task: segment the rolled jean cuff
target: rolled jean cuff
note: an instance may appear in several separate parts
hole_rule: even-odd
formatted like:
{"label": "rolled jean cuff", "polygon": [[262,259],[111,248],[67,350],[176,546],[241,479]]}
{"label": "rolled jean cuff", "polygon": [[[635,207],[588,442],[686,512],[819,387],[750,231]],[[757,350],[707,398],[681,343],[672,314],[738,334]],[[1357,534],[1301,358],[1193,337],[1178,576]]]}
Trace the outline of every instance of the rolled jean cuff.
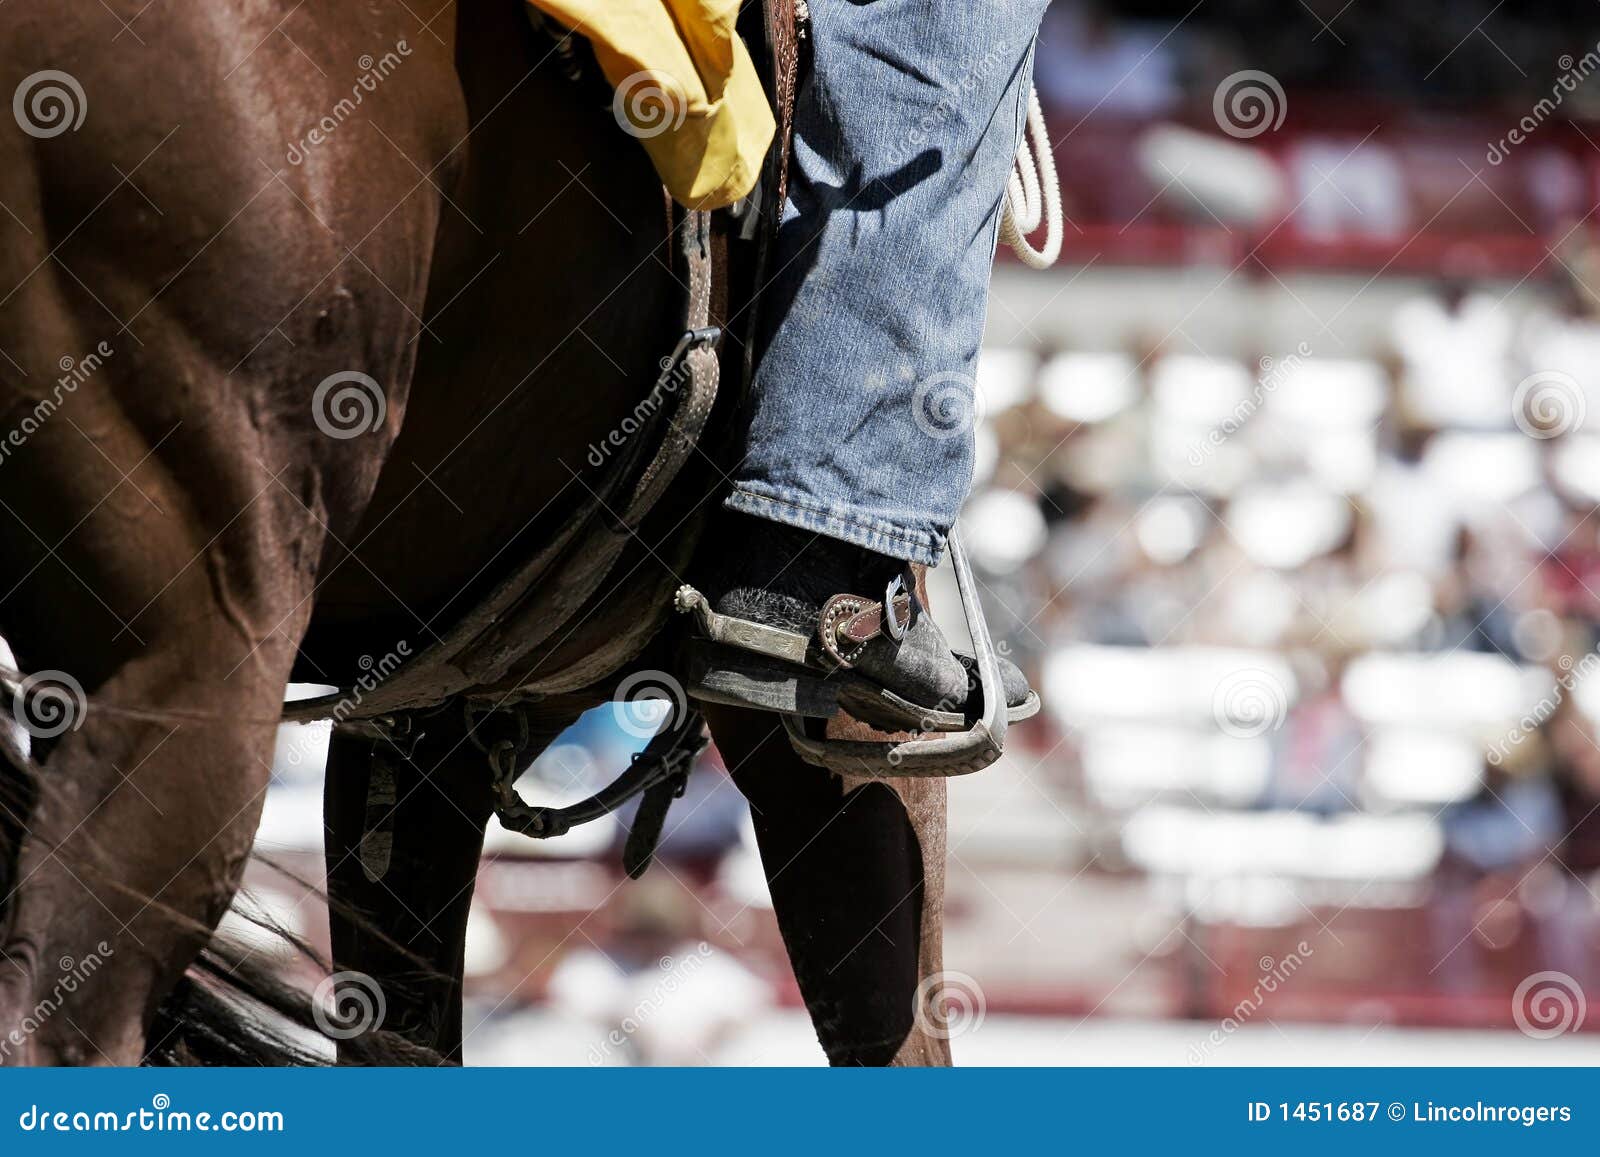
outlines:
{"label": "rolled jean cuff", "polygon": [[729,509],[831,537],[884,555],[930,566],[937,566],[945,546],[945,535],[936,531],[907,528],[887,521],[866,517],[848,507],[823,503],[797,493],[757,491],[748,484],[740,482],[724,502]]}

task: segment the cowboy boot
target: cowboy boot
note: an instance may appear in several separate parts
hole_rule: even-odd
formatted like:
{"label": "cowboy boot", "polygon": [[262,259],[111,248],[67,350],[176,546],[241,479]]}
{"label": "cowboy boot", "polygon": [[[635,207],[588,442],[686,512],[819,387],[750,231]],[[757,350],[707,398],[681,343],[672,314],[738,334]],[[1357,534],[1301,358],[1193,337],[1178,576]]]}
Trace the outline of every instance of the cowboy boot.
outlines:
{"label": "cowboy boot", "polygon": [[[977,665],[972,657],[954,651],[918,595],[907,563],[827,536],[735,512],[726,512],[707,542],[728,544],[701,575],[705,595],[688,587],[680,595],[680,609],[698,612],[701,630],[688,651],[689,695],[707,700],[813,718],[827,718],[840,709],[878,728],[927,732],[964,730],[983,713]],[[1001,656],[999,663],[1010,722],[1036,714],[1040,701],[1016,665]]]}

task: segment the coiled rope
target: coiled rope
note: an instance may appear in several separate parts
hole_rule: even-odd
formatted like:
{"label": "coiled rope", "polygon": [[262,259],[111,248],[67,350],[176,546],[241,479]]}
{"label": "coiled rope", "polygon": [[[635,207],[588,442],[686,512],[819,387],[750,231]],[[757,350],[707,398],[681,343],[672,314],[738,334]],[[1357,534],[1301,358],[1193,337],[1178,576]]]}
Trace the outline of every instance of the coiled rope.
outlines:
{"label": "coiled rope", "polygon": [[[1025,264],[1037,270],[1052,266],[1059,256],[1062,242],[1062,212],[1060,188],[1048,132],[1036,90],[1030,90],[1026,132],[1017,153],[1007,186],[1001,225],[1001,237]],[[1028,238],[1042,223],[1045,227],[1043,247],[1035,250]]]}

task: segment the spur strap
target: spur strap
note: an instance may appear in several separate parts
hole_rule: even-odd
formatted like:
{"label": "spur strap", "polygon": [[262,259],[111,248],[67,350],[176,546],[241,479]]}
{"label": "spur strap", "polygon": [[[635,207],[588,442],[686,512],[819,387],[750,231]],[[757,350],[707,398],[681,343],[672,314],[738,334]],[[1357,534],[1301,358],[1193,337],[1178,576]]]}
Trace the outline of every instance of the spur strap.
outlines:
{"label": "spur strap", "polygon": [[849,669],[867,644],[884,633],[896,638],[909,625],[916,605],[910,592],[898,594],[891,601],[894,617],[886,624],[883,603],[871,601],[862,596],[847,594],[834,595],[823,607],[815,636],[715,612],[703,594],[686,584],[678,589],[674,604],[680,613],[693,615],[701,634],[711,641],[804,666],[809,659],[820,658],[825,665]]}
{"label": "spur strap", "polygon": [[846,594],[835,595],[824,604],[818,626],[819,642],[824,652],[841,667],[851,667],[870,641],[886,634],[897,639],[911,622],[913,603],[912,595],[908,592],[896,596],[891,600],[892,618],[886,621],[884,602],[871,602],[861,596]]}

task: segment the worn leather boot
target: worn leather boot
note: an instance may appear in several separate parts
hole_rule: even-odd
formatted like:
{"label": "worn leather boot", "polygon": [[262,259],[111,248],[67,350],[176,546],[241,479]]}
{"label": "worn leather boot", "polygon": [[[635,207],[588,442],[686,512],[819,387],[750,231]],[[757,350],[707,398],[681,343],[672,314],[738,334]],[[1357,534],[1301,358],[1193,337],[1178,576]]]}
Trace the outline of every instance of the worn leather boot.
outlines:
{"label": "worn leather boot", "polygon": [[[909,564],[826,536],[735,512],[725,512],[706,540],[719,548],[702,575],[703,602],[682,609],[699,611],[704,630],[689,656],[690,694],[700,698],[809,717],[828,717],[841,708],[863,721],[888,730],[962,731],[981,715],[981,693],[975,660],[954,651],[917,595]],[[1038,711],[1038,699],[1015,664],[999,658],[1009,720],[1025,719]]]}

